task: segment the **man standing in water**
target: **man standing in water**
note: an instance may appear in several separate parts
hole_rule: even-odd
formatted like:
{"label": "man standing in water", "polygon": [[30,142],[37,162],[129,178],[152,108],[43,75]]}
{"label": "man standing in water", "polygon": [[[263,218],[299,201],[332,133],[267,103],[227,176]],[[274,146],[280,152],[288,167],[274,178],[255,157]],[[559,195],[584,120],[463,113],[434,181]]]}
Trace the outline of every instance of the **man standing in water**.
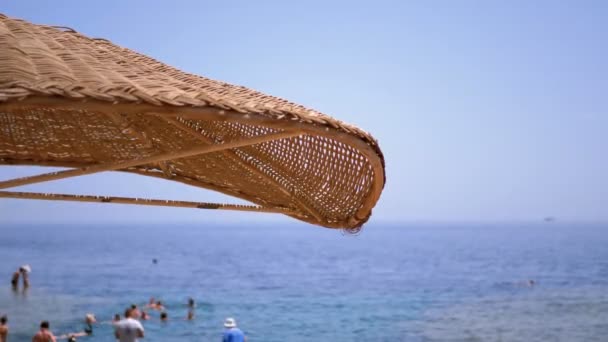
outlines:
{"label": "man standing in water", "polygon": [[33,337],[32,342],[56,342],[56,339],[52,332],[49,330],[49,326],[50,326],[48,321],[42,321],[40,325],[40,329],[38,333]]}
{"label": "man standing in water", "polygon": [[29,287],[29,274],[31,271],[31,267],[28,265],[24,265],[20,267],[19,271],[20,271],[22,276],[24,289],[30,288]]}
{"label": "man standing in water", "polygon": [[0,342],[7,342],[7,338],[9,330],[7,323],[7,316],[5,315],[1,317],[0,318]]}
{"label": "man standing in water", "polygon": [[244,342],[247,340],[242,331],[237,327],[236,322],[234,318],[226,318],[224,325],[226,329],[223,334],[222,342]]}
{"label": "man standing in water", "polygon": [[135,319],[140,319],[141,313],[136,304],[132,304],[131,307],[131,317]]}
{"label": "man standing in water", "polygon": [[12,288],[16,290],[18,286],[19,278],[20,280],[21,271],[20,269],[15,272],[14,272],[12,276],[11,281]]}
{"label": "man standing in water", "polygon": [[115,337],[121,342],[137,342],[139,338],[144,338],[144,329],[140,322],[133,318],[133,313],[131,308],[128,308],[125,312],[125,319],[122,320],[114,324],[115,330]]}

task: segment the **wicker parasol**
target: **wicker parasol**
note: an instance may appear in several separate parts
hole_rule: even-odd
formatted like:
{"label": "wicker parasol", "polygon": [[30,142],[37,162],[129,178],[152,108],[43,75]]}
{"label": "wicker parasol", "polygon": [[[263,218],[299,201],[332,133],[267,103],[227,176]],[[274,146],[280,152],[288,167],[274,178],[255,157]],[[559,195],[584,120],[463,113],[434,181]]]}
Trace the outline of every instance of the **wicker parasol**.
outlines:
{"label": "wicker parasol", "polygon": [[358,229],[368,220],[385,184],[383,156],[374,138],[362,130],[305,107],[240,86],[232,85],[183,72],[150,58],[102,39],[91,39],[68,28],[38,25],[0,15],[0,165],[68,166],[67,170],[0,182],[1,189],[108,171],[121,171],[170,180],[216,191],[252,202],[254,206],[116,197],[0,191],[0,197],[11,198],[121,203],[282,213],[303,221],[330,228]]}

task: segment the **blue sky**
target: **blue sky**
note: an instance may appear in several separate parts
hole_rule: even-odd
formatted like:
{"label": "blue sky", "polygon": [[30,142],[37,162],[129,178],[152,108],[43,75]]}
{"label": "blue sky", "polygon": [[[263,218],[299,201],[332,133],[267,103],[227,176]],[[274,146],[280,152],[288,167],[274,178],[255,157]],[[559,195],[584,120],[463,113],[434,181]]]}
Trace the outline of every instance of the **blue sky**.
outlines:
{"label": "blue sky", "polygon": [[[371,222],[422,221],[535,221],[549,215],[572,221],[608,221],[608,44],[608,1],[379,1],[367,2],[345,1],[213,1],[17,1],[3,1],[0,12],[37,23],[67,26],[92,37],[102,37],[186,71],[263,91],[316,109],[367,130],[377,138],[386,158],[387,184]],[[66,221],[156,221],[229,222],[235,220],[288,223],[294,220],[274,215],[239,214],[180,209],[142,208],[131,206],[0,200],[0,216],[11,223],[31,220]],[[101,194],[229,202],[234,200],[202,190],[128,175],[102,174],[21,188],[27,190]],[[0,179],[43,171],[34,169],[0,167]]]}

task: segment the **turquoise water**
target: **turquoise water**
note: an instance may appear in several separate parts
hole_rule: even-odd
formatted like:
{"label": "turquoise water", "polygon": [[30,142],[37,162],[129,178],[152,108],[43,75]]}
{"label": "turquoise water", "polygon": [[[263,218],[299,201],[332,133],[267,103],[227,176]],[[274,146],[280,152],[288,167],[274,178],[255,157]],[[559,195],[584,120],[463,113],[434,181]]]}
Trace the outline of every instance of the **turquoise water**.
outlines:
{"label": "turquoise water", "polygon": [[[199,225],[113,226],[85,225],[53,226],[0,226],[0,272],[7,286],[0,288],[0,313],[8,313],[11,330],[10,341],[30,341],[41,320],[48,319],[55,334],[81,330],[84,313],[91,312],[106,321],[132,303],[144,304],[151,295],[165,301],[170,318],[167,324],[159,324],[157,312],[145,323],[146,341],[219,341],[224,317],[233,316],[252,341],[605,341],[608,334],[608,226],[552,223],[543,224],[475,225],[369,225],[357,236],[344,235],[336,231],[301,225],[285,226],[215,226],[207,224]],[[26,293],[12,291],[9,284],[10,276],[16,267],[24,263],[32,264],[31,287]],[[99,324],[92,337],[82,337],[79,341],[113,341],[110,324]],[[196,319],[191,322],[183,320],[187,312],[185,304],[189,295],[197,299]],[[530,278],[537,284],[531,287],[524,285]]]}

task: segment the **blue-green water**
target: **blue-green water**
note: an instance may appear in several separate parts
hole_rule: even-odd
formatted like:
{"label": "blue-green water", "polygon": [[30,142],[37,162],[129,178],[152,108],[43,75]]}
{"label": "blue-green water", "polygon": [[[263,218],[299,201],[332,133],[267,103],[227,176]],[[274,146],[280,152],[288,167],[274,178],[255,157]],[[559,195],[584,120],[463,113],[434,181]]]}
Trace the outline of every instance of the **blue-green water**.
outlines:
{"label": "blue-green water", "polygon": [[[151,295],[165,301],[170,318],[167,324],[159,324],[157,312],[145,323],[146,341],[219,341],[224,317],[233,316],[252,341],[606,341],[608,334],[608,225],[545,224],[473,225],[402,225],[382,226],[371,223],[358,236],[348,236],[336,231],[301,225],[237,226],[190,225],[122,226],[77,225],[65,226],[0,226],[0,274],[7,286],[0,288],[0,314],[8,313],[11,330],[9,341],[30,341],[41,320],[48,319],[55,334],[81,330],[84,313],[94,312],[100,320],[107,320],[133,302],[145,304]],[[27,293],[11,291],[9,283],[10,277],[16,267],[24,263],[32,264],[31,287]],[[97,325],[93,337],[82,337],[79,341],[113,341],[110,324]],[[196,319],[191,322],[183,320],[187,312],[185,303],[189,295],[197,299]],[[531,287],[524,285],[530,278],[537,284]]]}

